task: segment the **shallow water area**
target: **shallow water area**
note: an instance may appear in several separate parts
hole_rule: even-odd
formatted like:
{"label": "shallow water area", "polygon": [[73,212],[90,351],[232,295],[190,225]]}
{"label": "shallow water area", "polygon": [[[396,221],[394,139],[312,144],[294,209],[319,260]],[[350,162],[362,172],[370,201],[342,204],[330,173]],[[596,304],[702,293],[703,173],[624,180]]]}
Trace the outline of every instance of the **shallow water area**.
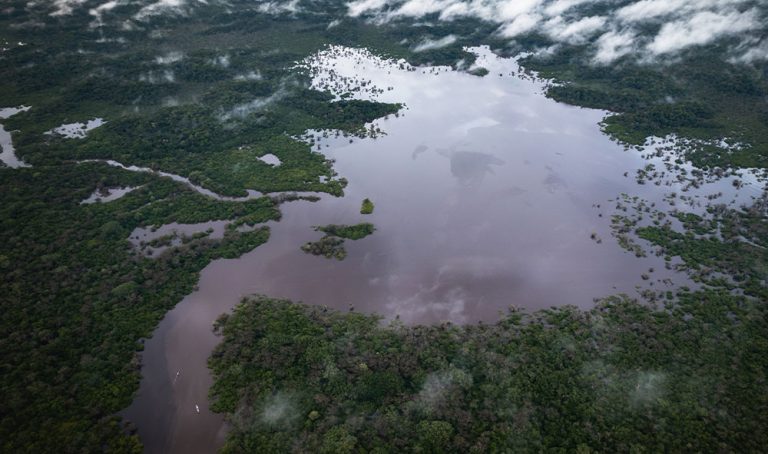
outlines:
{"label": "shallow water area", "polygon": [[[204,223],[188,224],[172,223],[163,225],[158,227],[136,227],[129,236],[129,240],[135,249],[139,250],[147,256],[152,256],[156,257],[167,249],[181,245],[184,239],[203,234],[209,239],[220,239],[224,237],[226,227],[231,221],[212,221]],[[152,246],[153,241],[165,238],[163,237],[172,238],[168,245]]]}
{"label": "shallow water area", "polygon": [[[198,289],[169,312],[145,347],[142,387],[125,416],[137,423],[148,452],[214,452],[226,433],[222,418],[208,411],[207,392],[211,382],[205,362],[218,340],[211,332],[212,322],[246,295],[258,293],[346,310],[351,308],[413,323],[495,321],[511,304],[531,310],[566,304],[589,308],[595,298],[623,292],[637,297],[639,289],[671,290],[691,283],[687,275],[666,269],[662,256],[638,257],[620,248],[611,235],[610,218],[620,194],[638,195],[662,210],[671,209],[667,196],[671,191],[688,195],[693,209],[709,195],[723,193],[711,200],[735,204],[747,202],[761,192],[761,182],[748,174],[741,177],[746,185],[737,191],[730,176],[693,185],[674,168],[650,181],[639,182],[636,173],[650,164],[666,169],[664,154],[644,159],[658,145],[649,145],[644,153],[623,148],[601,133],[598,125],[606,112],[563,105],[541,96],[546,82],[524,75],[514,60],[498,58],[484,48],[477,48],[478,64],[491,71],[486,78],[442,68],[412,68],[400,62],[384,61],[361,49],[330,48],[303,63],[313,75],[314,87],[332,89],[336,95],[406,104],[401,114],[369,124],[379,138],[360,140],[313,132],[313,146],[335,160],[335,170],[350,182],[342,199],[324,195],[319,202],[296,201],[282,205],[283,219],[270,223],[270,241],[238,259],[213,261],[201,274]],[[299,246],[322,237],[312,226],[371,222],[377,227],[373,235],[357,241],[346,241],[347,259],[340,261],[304,254]],[[360,203],[366,197],[375,203],[373,215],[360,215]]]}
{"label": "shallow water area", "polygon": [[[6,166],[11,168],[30,167],[16,156],[12,141],[12,137],[10,132],[6,130],[2,124],[0,124],[0,161]],[[30,106],[18,106],[20,107],[0,108],[0,120],[9,118],[9,117],[30,109]]]}
{"label": "shallow water area", "polygon": [[96,118],[85,121],[87,122],[77,122],[68,124],[64,124],[53,129],[47,132],[47,134],[54,134],[59,135],[65,138],[74,139],[82,139],[86,137],[89,131],[101,126],[107,122],[101,118]]}
{"label": "shallow water area", "polygon": [[281,165],[282,163],[278,157],[273,154],[269,153],[257,158],[261,161],[269,165],[276,167]]}
{"label": "shallow water area", "polygon": [[175,181],[182,183],[201,194],[218,200],[227,201],[245,201],[260,198],[265,194],[252,190],[247,191],[248,196],[240,197],[233,197],[223,196],[201,186],[192,183],[188,178],[178,175],[149,168],[132,165],[125,165],[119,162],[112,160],[85,160],[84,162],[101,162],[111,166],[120,168],[130,171],[152,173],[164,177],[170,178]]}
{"label": "shallow water area", "polygon": [[117,187],[115,188],[104,188],[104,190],[97,189],[87,198],[81,201],[81,204],[106,203],[119,199],[139,187]]}

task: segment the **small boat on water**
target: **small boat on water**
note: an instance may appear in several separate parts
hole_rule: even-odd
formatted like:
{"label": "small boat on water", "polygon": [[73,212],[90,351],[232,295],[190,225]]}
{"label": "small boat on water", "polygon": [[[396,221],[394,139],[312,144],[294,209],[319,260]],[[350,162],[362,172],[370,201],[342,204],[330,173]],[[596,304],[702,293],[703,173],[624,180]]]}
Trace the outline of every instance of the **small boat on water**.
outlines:
{"label": "small boat on water", "polygon": [[200,413],[200,410],[198,405],[196,403],[195,408],[197,413]]}

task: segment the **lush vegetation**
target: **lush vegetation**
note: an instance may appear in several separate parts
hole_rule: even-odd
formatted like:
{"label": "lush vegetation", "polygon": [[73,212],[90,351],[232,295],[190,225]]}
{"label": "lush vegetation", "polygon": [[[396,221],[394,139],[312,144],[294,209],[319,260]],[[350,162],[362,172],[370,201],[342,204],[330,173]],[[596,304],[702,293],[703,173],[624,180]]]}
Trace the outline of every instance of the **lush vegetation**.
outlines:
{"label": "lush vegetation", "polygon": [[264,297],[245,300],[233,313],[218,320],[217,329],[224,339],[209,361],[217,380],[212,390],[216,410],[226,412],[233,427],[223,452],[543,452],[711,452],[715,451],[760,452],[766,444],[768,341],[766,307],[721,291],[683,295],[678,305],[654,308],[621,297],[609,298],[586,313],[568,306],[527,315],[514,311],[495,324],[460,327],[448,325],[406,327],[396,323],[383,327],[377,317],[305,306]]}
{"label": "lush vegetation", "polygon": [[[234,258],[268,240],[267,228],[241,233],[231,228],[221,241],[198,237],[151,260],[132,248],[127,239],[135,227],[157,225],[173,221],[190,223],[245,217],[262,222],[280,217],[273,200],[262,198],[247,202],[216,202],[170,180],[141,173],[133,173],[101,164],[92,163],[0,171],[0,270],[1,324],[3,334],[0,338],[3,410],[0,419],[0,442],[4,452],[138,451],[138,439],[124,437],[114,413],[127,406],[139,382],[137,350],[163,315],[196,285],[198,272],[214,258]],[[141,186],[115,202],[84,205],[79,202],[100,186],[129,186]]]}
{"label": "lush vegetation", "polygon": [[361,239],[374,233],[375,229],[374,225],[370,223],[360,223],[353,225],[339,225],[331,224],[317,227],[316,230],[321,231],[331,236],[353,240]]}
{"label": "lush vegetation", "polygon": [[765,221],[768,216],[768,199],[765,195],[744,209],[727,209],[722,206],[711,207],[706,216],[699,216],[692,213],[675,213],[682,222],[682,231],[678,231],[668,224],[657,226],[643,226],[636,229],[637,236],[660,248],[667,257],[676,256],[681,258],[685,268],[700,281],[709,285],[739,290],[762,301],[768,301],[768,238],[768,226]]}
{"label": "lush vegetation", "polygon": [[[222,12],[170,25],[171,31],[158,42],[149,36],[152,29],[127,34],[131,39],[121,43],[99,44],[104,33],[124,35],[119,25],[107,21],[100,30],[89,30],[89,17],[65,17],[70,26],[83,28],[80,32],[54,25],[45,33],[17,29],[11,25],[24,15],[36,17],[33,11],[19,12],[13,17],[0,18],[8,40],[27,43],[4,52],[0,74],[5,82],[0,90],[3,105],[29,104],[33,108],[3,121],[13,131],[17,154],[32,165],[54,165],[74,159],[112,159],[125,164],[140,165],[188,177],[194,182],[224,195],[245,195],[246,188],[266,192],[289,191],[320,191],[340,195],[346,182],[336,178],[324,155],[311,152],[311,144],[292,139],[308,130],[335,129],[347,134],[365,134],[365,122],[399,111],[400,105],[354,100],[332,102],[332,94],[308,89],[309,76],[293,69],[295,63],[333,41],[333,37],[304,23],[257,19],[258,31],[252,30],[253,20],[223,32],[221,26],[232,18]],[[74,140],[43,133],[61,124],[95,117],[104,117],[108,123],[90,132],[86,140]],[[281,166],[271,166],[258,159],[269,152],[280,158]],[[210,40],[189,40],[189,33],[218,37]],[[80,48],[84,50],[76,59],[70,56]],[[164,48],[175,51],[165,55]],[[47,44],[60,39],[56,46]]]}
{"label": "lush vegetation", "polygon": [[[523,62],[527,68],[539,71],[540,75],[563,83],[549,87],[547,95],[559,101],[581,106],[604,109],[616,113],[606,118],[604,128],[607,133],[628,144],[643,144],[648,136],[663,137],[671,133],[694,140],[683,147],[687,157],[700,167],[768,167],[768,105],[765,101],[768,90],[765,66],[724,63],[723,48],[712,46],[687,53],[674,64],[642,64],[632,63],[629,56],[609,66],[597,66],[592,63],[586,47],[566,47],[550,55],[527,57]],[[748,145],[737,149],[725,150],[715,144],[727,137],[732,144],[739,143]]]}
{"label": "lush vegetation", "polygon": [[[625,196],[620,213],[613,215],[612,225],[620,246],[640,256],[652,254],[664,256],[668,269],[674,257],[680,258],[680,263],[674,267],[684,270],[697,282],[710,287],[744,294],[762,301],[768,301],[768,252],[768,228],[765,221],[768,216],[768,192],[749,205],[738,208],[729,208],[721,204],[709,205],[705,212],[698,214],[680,211],[665,212],[654,209],[643,199]],[[670,218],[678,220],[677,227]]]}
{"label": "lush vegetation", "polygon": [[344,239],[328,235],[327,235],[316,241],[308,242],[301,246],[301,250],[306,253],[318,256],[323,256],[328,259],[335,258],[338,260],[345,260],[347,253],[344,247]]}
{"label": "lush vegetation", "polygon": [[362,214],[372,214],[374,210],[374,205],[373,203],[370,199],[366,198],[362,201],[360,212]]}
{"label": "lush vegetation", "polygon": [[361,239],[372,234],[375,230],[373,224],[367,223],[362,223],[354,225],[338,225],[332,224],[316,227],[314,230],[324,232],[326,235],[319,240],[305,243],[301,248],[305,253],[319,256],[323,256],[327,258],[335,258],[338,260],[345,260],[347,253],[345,247],[345,239],[356,240]]}

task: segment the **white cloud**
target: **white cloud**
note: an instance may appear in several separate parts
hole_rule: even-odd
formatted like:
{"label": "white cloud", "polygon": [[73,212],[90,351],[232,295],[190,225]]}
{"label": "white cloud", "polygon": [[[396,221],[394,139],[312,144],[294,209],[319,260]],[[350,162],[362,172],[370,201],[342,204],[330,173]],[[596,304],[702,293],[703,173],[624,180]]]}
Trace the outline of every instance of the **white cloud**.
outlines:
{"label": "white cloud", "polygon": [[300,9],[298,5],[299,0],[290,0],[286,2],[279,1],[262,3],[257,9],[261,12],[269,14],[276,15],[284,13],[297,13]]}
{"label": "white cloud", "polygon": [[[562,44],[580,44],[591,43],[594,47],[594,62],[606,64],[626,55],[635,55],[639,60],[650,61],[663,56],[669,56],[693,46],[709,44],[724,37],[736,38],[739,55],[730,59],[746,62],[764,59],[766,52],[762,44],[754,48],[768,20],[768,8],[758,9],[755,5],[768,5],[765,0],[642,0],[631,2],[618,2],[614,0],[356,0],[348,4],[348,15],[356,17],[368,17],[377,23],[406,18],[418,19],[438,13],[440,20],[449,21],[464,17],[472,17],[499,24],[498,33],[501,37],[512,38],[537,30],[554,41],[553,49]],[[650,36],[639,33],[640,27],[654,29],[653,24],[659,24],[658,33]],[[592,6],[600,3],[602,16],[595,16]]]}
{"label": "white cloud", "polygon": [[423,40],[418,44],[414,47],[413,52],[422,52],[428,50],[437,49],[445,47],[457,41],[456,35],[448,35],[444,37],[436,40],[427,39]]}
{"label": "white cloud", "polygon": [[55,8],[55,11],[51,13],[51,16],[62,16],[71,14],[75,7],[77,7],[85,3],[87,0],[54,0],[53,4]]}
{"label": "white cloud", "polygon": [[541,17],[537,15],[524,14],[524,15],[518,17],[510,23],[503,26],[500,30],[500,35],[507,37],[514,37],[528,32],[535,28],[539,24]]}
{"label": "white cloud", "polygon": [[118,0],[110,0],[90,10],[89,14],[100,20],[102,14],[107,11],[110,11],[119,5]]}
{"label": "white cloud", "polygon": [[395,14],[398,15],[414,17],[418,17],[441,11],[448,2],[444,2],[439,0],[408,0],[397,10]]}
{"label": "white cloud", "polygon": [[236,105],[229,110],[220,114],[219,119],[224,122],[234,119],[242,119],[255,112],[260,111],[280,100],[286,96],[286,91],[282,88],[276,92],[269,96],[264,98],[258,98],[248,102]]}
{"label": "white cloud", "polygon": [[160,56],[155,57],[155,61],[157,64],[164,65],[172,64],[181,60],[184,58],[184,54],[182,52],[175,51],[169,52],[163,55],[158,55]]}
{"label": "white cloud", "polygon": [[175,82],[175,76],[172,70],[165,70],[163,71],[150,71],[139,75],[139,80],[145,82],[154,84],[167,83],[171,83]]}
{"label": "white cloud", "polygon": [[623,56],[633,52],[635,48],[635,43],[637,38],[634,32],[630,31],[621,32],[611,31],[600,36],[596,42],[597,48],[594,61],[599,64],[608,64]]}
{"label": "white cloud", "polygon": [[186,0],[159,0],[156,2],[148,5],[141,8],[135,16],[136,19],[140,20],[144,20],[152,16],[160,15],[171,12],[180,12],[182,8],[186,4]]}
{"label": "white cloud", "polygon": [[369,12],[378,10],[385,6],[389,2],[386,0],[358,0],[347,4],[348,10],[348,15],[352,17],[357,17],[361,15]]}
{"label": "white cloud", "polygon": [[[760,61],[768,61],[768,38],[755,43],[750,43],[752,46],[744,46],[740,49],[737,49],[737,55],[729,60],[733,63],[752,63]],[[746,50],[742,48],[747,47]]]}
{"label": "white cloud", "polygon": [[234,77],[234,80],[239,81],[252,81],[261,80],[264,78],[263,77],[259,71],[254,71],[252,70],[248,72],[243,74],[239,74]]}
{"label": "white cloud", "polygon": [[545,13],[549,16],[555,16],[560,15],[568,11],[573,8],[582,4],[591,2],[594,0],[558,0],[551,3],[546,6]]}
{"label": "white cloud", "polygon": [[222,56],[218,56],[211,60],[212,65],[218,66],[224,68],[228,68],[230,65],[230,59],[229,55],[220,55]]}
{"label": "white cloud", "polygon": [[455,17],[464,16],[468,15],[469,10],[467,4],[458,2],[449,5],[441,11],[440,18],[442,20],[449,20]]}
{"label": "white cloud", "polygon": [[643,0],[622,8],[617,11],[616,15],[618,19],[625,21],[634,22],[655,19],[661,16],[673,13],[680,10],[686,6],[679,1],[675,0]]}
{"label": "white cloud", "polygon": [[584,42],[587,38],[593,35],[599,30],[605,26],[606,21],[606,17],[587,17],[574,22],[566,22],[559,16],[548,21],[545,25],[548,35],[556,41],[576,44]]}
{"label": "white cloud", "polygon": [[667,16],[682,18],[688,17],[698,12],[705,11],[722,12],[733,9],[738,6],[750,3],[751,0],[698,0],[694,1],[686,0],[641,0],[621,8],[616,13],[617,19],[627,22],[646,22],[659,20]]}
{"label": "white cloud", "polygon": [[[623,56],[630,55],[640,61],[650,62],[660,58],[674,57],[678,53],[692,47],[707,45],[723,38],[732,38],[730,62],[747,63],[768,59],[765,32],[768,21],[768,0],[352,0],[347,3],[347,15],[354,17],[365,17],[376,23],[408,19],[419,20],[435,14],[442,22],[472,17],[498,25],[497,34],[502,37],[513,39],[527,33],[538,32],[554,41],[551,50],[560,48],[565,44],[592,44],[595,63],[608,64]],[[209,0],[142,0],[143,6],[133,18],[146,21],[153,16],[165,14],[190,14],[197,5],[209,4]],[[55,16],[69,15],[77,8],[88,8],[99,24],[104,13],[132,0],[50,0],[51,14]],[[298,0],[254,0],[251,8],[269,14],[292,14],[302,10]],[[329,29],[339,24],[339,18],[330,18]],[[415,47],[425,50],[434,44],[425,42]],[[123,26],[134,27],[130,21]],[[595,5],[601,10],[597,16]],[[229,4],[224,0],[222,6]]]}
{"label": "white cloud", "polygon": [[764,26],[758,19],[756,10],[752,9],[745,12],[735,12],[720,14],[708,11],[701,12],[688,19],[684,19],[664,24],[656,37],[647,47],[650,52],[657,55],[673,53],[692,46],[707,44],[712,42],[723,36],[730,35],[737,35],[745,31],[757,29]]}
{"label": "white cloud", "polygon": [[516,0],[512,1],[501,2],[501,4],[498,8],[498,17],[502,20],[513,20],[520,16],[531,13],[543,4],[543,0]]}

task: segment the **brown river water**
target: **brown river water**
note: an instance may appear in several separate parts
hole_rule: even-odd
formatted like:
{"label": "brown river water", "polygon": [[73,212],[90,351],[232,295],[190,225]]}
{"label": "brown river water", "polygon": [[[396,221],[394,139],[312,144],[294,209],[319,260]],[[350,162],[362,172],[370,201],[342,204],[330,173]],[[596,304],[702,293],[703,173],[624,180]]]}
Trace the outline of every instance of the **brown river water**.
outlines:
{"label": "brown river water", "polygon": [[[625,150],[601,133],[598,125],[606,112],[557,104],[541,95],[545,83],[520,76],[515,60],[497,58],[484,49],[476,50],[490,74],[482,78],[441,68],[407,68],[377,59],[364,51],[334,48],[308,62],[315,75],[315,85],[340,92],[365,78],[384,90],[380,93],[356,92],[355,97],[407,103],[402,115],[375,122],[387,135],[365,139],[330,138],[319,142],[323,153],[336,160],[335,169],[350,182],[342,199],[324,195],[319,202],[297,201],[284,204],[282,221],[270,223],[270,241],[238,259],[214,261],[202,271],[198,288],[168,313],[144,348],[141,386],[134,403],[121,414],[136,424],[147,453],[214,453],[223,441],[227,428],[221,416],[209,412],[207,394],[212,381],[205,362],[219,339],[212,334],[212,322],[246,295],[258,293],[346,310],[351,309],[416,323],[495,321],[511,304],[530,310],[568,304],[589,308],[595,298],[623,292],[637,297],[638,288],[666,289],[690,284],[686,275],[665,269],[663,259],[652,255],[640,259],[620,248],[610,233],[610,216],[618,194],[638,195],[665,208],[664,195],[682,191],[684,185],[669,175],[659,183],[637,184],[634,172],[652,162],[663,168],[663,156],[649,161],[637,150]],[[377,232],[363,240],[345,242],[348,255],[344,262],[302,253],[300,246],[323,236],[311,226],[373,222]],[[746,187],[736,193],[728,177],[686,193],[698,197],[722,191],[721,203],[741,203],[760,193],[758,180],[745,174]],[[367,197],[376,204],[373,215],[359,214],[361,200]],[[148,238],[145,229],[134,236]],[[649,280],[640,278],[652,268]]]}

